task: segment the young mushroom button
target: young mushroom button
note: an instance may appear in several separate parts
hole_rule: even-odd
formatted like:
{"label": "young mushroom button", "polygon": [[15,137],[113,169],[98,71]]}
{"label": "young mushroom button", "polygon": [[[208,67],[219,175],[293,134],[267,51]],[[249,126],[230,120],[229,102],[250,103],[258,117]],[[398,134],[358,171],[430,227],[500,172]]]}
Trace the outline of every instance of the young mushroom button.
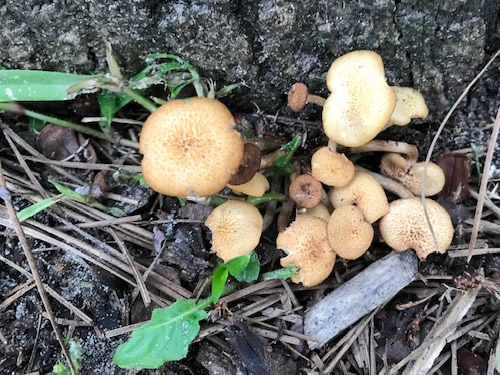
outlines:
{"label": "young mushroom button", "polygon": [[257,247],[262,233],[263,225],[263,219],[258,209],[249,203],[243,201],[229,200],[214,209],[207,219],[205,225],[212,231],[212,248],[223,261],[226,262],[236,257],[248,254]]}
{"label": "young mushroom button", "polygon": [[341,187],[345,186],[353,179],[355,171],[354,165],[344,154],[340,154],[336,152],[332,152],[327,146],[319,148],[313,155],[311,162],[312,176],[321,182],[329,186]]}
{"label": "young mushroom button", "polygon": [[397,100],[396,106],[389,120],[389,124],[404,126],[410,123],[413,118],[427,118],[429,111],[422,94],[416,90],[408,87],[393,86],[392,87],[396,94]]}
{"label": "young mushroom button", "polygon": [[231,113],[222,103],[214,99],[204,98],[191,98],[180,100],[172,100],[163,105],[149,116],[143,127],[140,137],[140,151],[143,155],[142,166],[143,177],[148,185],[154,190],[165,195],[186,197],[195,194],[199,196],[209,196],[222,190],[230,180],[232,174],[238,170],[243,156],[243,140],[239,133],[234,130],[235,122]]}
{"label": "young mushroom button", "polygon": [[319,204],[321,200],[323,192],[323,188],[320,182],[310,175],[305,175],[297,176],[291,183],[289,189],[289,195],[292,200],[300,207],[307,208],[312,208]]}

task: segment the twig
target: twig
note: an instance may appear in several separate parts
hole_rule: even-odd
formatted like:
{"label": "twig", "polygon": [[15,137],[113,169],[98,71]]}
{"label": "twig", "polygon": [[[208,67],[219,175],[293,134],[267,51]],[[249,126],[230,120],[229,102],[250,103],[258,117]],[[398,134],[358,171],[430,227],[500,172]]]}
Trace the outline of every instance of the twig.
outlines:
{"label": "twig", "polygon": [[[8,196],[4,198],[4,202],[11,221],[27,260],[38,290],[40,296],[45,309],[47,313],[57,339],[60,345],[72,375],[76,375],[77,374],[71,360],[69,352],[64,343],[63,338],[59,330],[53,314],[49,299],[43,285],[35,260],[31,252],[31,250],[20,223],[17,217],[16,211]],[[6,184],[3,174],[3,169],[0,161],[0,187],[6,191],[4,192],[8,195]]]}

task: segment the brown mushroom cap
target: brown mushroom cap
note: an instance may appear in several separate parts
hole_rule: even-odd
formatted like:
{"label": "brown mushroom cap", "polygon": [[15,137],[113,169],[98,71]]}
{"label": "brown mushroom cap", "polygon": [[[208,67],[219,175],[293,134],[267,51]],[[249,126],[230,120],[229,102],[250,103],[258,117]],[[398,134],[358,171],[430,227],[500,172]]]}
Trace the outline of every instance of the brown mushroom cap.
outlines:
{"label": "brown mushroom cap", "polygon": [[307,103],[308,95],[308,89],[306,85],[302,83],[298,82],[291,86],[291,88],[288,94],[288,105],[293,112],[300,112],[304,108]]}
{"label": "brown mushroom cap", "polygon": [[320,182],[310,175],[305,174],[296,177],[291,183],[289,187],[289,196],[299,207],[310,208],[314,207],[320,203],[322,196],[323,188]]}
{"label": "brown mushroom cap", "polygon": [[226,262],[236,257],[248,254],[258,245],[262,233],[263,223],[263,219],[258,209],[251,204],[243,201],[233,200],[229,200],[215,208],[206,220],[205,225],[212,231],[212,249],[216,252],[218,257],[222,259]]}
{"label": "brown mushroom cap", "polygon": [[389,206],[387,198],[381,185],[375,179],[375,178],[364,172],[356,171],[353,180],[347,186],[339,188],[334,188],[330,189],[329,196],[330,201],[333,207],[337,208],[344,205],[348,205],[355,204],[363,213],[364,219],[371,224],[389,212]]}
{"label": "brown mushroom cap", "polygon": [[[406,159],[398,154],[390,153],[384,155],[381,160],[380,169],[383,174],[399,182],[416,195],[420,195],[421,193],[422,179],[425,167],[425,162],[418,162],[408,166]],[[430,161],[427,171],[425,185],[425,196],[431,196],[437,194],[443,189],[445,182],[445,176],[443,170],[436,164]]]}
{"label": "brown mushroom cap", "polygon": [[214,99],[202,98],[192,98],[181,100],[172,100],[163,105],[150,115],[144,125],[140,137],[140,151],[144,156],[142,162],[142,172],[145,180],[150,187],[156,191],[169,196],[180,196],[184,197],[194,193],[199,196],[207,196],[217,193],[229,182],[231,175],[237,171],[243,156],[243,141],[239,133],[234,130],[235,123],[231,112],[220,102]]}
{"label": "brown mushroom cap", "polygon": [[342,187],[347,185],[351,181],[354,176],[355,170],[354,164],[343,154],[333,152],[327,147],[322,147],[313,154],[311,162],[312,172],[312,176],[321,182],[329,186]]}
{"label": "brown mushroom cap", "polygon": [[297,215],[295,221],[285,230],[278,235],[276,242],[278,248],[284,250],[288,255],[281,259],[280,263],[283,267],[292,266],[298,266],[300,269],[292,279],[293,283],[301,283],[308,288],[319,284],[327,278],[332,271],[335,263],[335,254],[330,247],[327,237],[327,223],[322,219],[305,214]]}
{"label": "brown mushroom cap", "polygon": [[229,184],[234,185],[238,185],[246,183],[250,181],[260,168],[261,158],[261,153],[260,148],[256,145],[252,143],[244,143],[244,151],[243,158],[239,167],[238,171],[233,175],[231,177]]}
{"label": "brown mushroom cap", "polygon": [[391,202],[390,207],[390,212],[381,219],[379,226],[381,234],[386,243],[392,248],[397,251],[403,251],[410,248],[415,250],[420,259],[424,259],[431,253],[435,252],[444,253],[448,248],[453,240],[454,230],[450,217],[444,208],[434,201],[430,199],[426,199],[426,204],[429,217],[431,223],[437,239],[439,249],[437,250],[435,245],[429,228],[425,218],[422,202],[419,197],[407,199],[402,199]]}
{"label": "brown mushroom cap", "polygon": [[243,184],[237,185],[232,185],[228,184],[227,186],[233,190],[234,192],[256,197],[261,197],[270,189],[270,185],[267,179],[264,175],[260,173],[256,173],[253,178],[249,181]]}
{"label": "brown mushroom cap", "polygon": [[408,87],[393,86],[397,99],[396,106],[390,118],[389,123],[400,126],[404,126],[410,123],[413,118],[427,118],[429,111],[422,94],[416,90]]}
{"label": "brown mushroom cap", "polygon": [[386,82],[382,59],[376,52],[363,50],[348,53],[340,57],[333,62],[328,72],[327,79],[327,85],[331,93],[325,103],[322,114],[324,131],[329,138],[339,144],[350,147],[357,147],[369,142],[381,131],[388,122],[396,105],[396,95],[394,91]]}
{"label": "brown mushroom cap", "polygon": [[368,249],[374,237],[374,231],[372,225],[366,222],[360,209],[353,205],[344,205],[335,209],[328,222],[328,239],[331,247],[336,254],[344,259],[353,260],[362,256]]}
{"label": "brown mushroom cap", "polygon": [[317,217],[322,219],[328,222],[329,219],[331,214],[328,208],[324,203],[320,202],[319,204],[312,208],[307,208],[303,214],[305,214]]}

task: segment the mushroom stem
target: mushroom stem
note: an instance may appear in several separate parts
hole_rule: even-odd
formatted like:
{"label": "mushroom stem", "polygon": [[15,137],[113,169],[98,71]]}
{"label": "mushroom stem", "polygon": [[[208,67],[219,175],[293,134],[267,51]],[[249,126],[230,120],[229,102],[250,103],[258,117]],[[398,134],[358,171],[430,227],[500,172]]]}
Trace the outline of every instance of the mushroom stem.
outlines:
{"label": "mushroom stem", "polygon": [[337,143],[330,139],[328,142],[328,146],[329,150],[333,153],[337,153]]}
{"label": "mushroom stem", "polygon": [[358,147],[350,148],[350,153],[361,153],[379,151],[397,153],[406,155],[408,163],[412,164],[417,161],[418,157],[418,150],[416,146],[403,142],[394,141],[390,140],[372,140],[366,144]]}
{"label": "mushroom stem", "polygon": [[286,150],[282,149],[280,149],[270,153],[262,156],[261,158],[260,169],[264,169],[272,167],[278,158],[286,154]]}
{"label": "mushroom stem", "polygon": [[280,148],[283,142],[283,140],[279,138],[275,137],[264,137],[260,138],[249,138],[244,141],[247,143],[251,143],[257,146],[262,151],[276,150],[276,149]]}
{"label": "mushroom stem", "polygon": [[[270,227],[274,219],[277,205],[278,201],[274,200],[275,201],[268,202],[266,206],[265,213],[263,217],[263,232]],[[278,177],[273,177],[271,184],[270,193],[279,193],[281,187],[282,179]]]}
{"label": "mushroom stem", "polygon": [[376,179],[385,190],[394,194],[403,199],[409,198],[413,198],[414,196],[408,189],[398,182],[390,178],[386,177],[382,175],[359,166],[356,166],[356,170],[364,172],[370,175]]}
{"label": "mushroom stem", "polygon": [[310,103],[323,107],[326,100],[326,99],[318,95],[310,94],[308,94],[307,99],[307,103]]}
{"label": "mushroom stem", "polygon": [[[282,203],[280,212],[277,221],[277,225],[278,233],[284,230],[288,227],[293,210],[295,206],[295,202],[291,199],[290,199]],[[288,180],[289,181],[285,180],[285,192],[289,193],[289,189],[290,185],[296,178],[301,172],[301,166],[297,163],[293,163],[294,170],[290,175]]]}

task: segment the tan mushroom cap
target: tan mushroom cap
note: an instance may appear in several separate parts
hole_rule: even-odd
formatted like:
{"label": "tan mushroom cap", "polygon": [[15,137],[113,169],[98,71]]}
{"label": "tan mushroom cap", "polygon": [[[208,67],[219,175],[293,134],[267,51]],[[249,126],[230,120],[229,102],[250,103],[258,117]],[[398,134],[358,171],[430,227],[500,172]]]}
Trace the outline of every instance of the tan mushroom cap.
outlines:
{"label": "tan mushroom cap", "polygon": [[212,231],[212,248],[223,261],[226,262],[236,257],[248,254],[257,247],[262,233],[263,225],[263,220],[262,216],[257,208],[251,204],[243,201],[233,200],[229,200],[214,209],[205,221],[205,225]]}
{"label": "tan mushroom cap", "polygon": [[[429,228],[425,218],[422,202],[419,197],[407,199],[402,199],[391,202],[390,207],[390,212],[381,219],[379,226],[381,234],[386,243],[392,248],[397,251],[403,251],[410,248],[415,250],[420,259],[424,259],[431,253],[436,252],[436,248]],[[451,219],[445,209],[436,202],[430,199],[426,199],[426,204],[429,218],[437,238],[439,253],[443,253],[447,250],[451,243],[454,235],[454,230]]]}
{"label": "tan mushroom cap", "polygon": [[266,177],[262,173],[257,172],[251,180],[243,184],[237,185],[232,185],[228,184],[227,186],[232,190],[237,193],[243,194],[256,197],[261,197],[270,189],[270,185]]}
{"label": "tan mushroom cap", "polygon": [[303,214],[305,214],[317,217],[322,219],[328,222],[329,219],[331,214],[328,208],[324,203],[320,202],[319,204],[312,208],[307,208]]}
{"label": "tan mushroom cap", "polygon": [[294,112],[300,112],[304,108],[307,103],[308,95],[308,88],[304,83],[298,82],[293,84],[288,94],[288,105],[290,109]]}
{"label": "tan mushroom cap", "polygon": [[312,176],[321,182],[329,186],[341,187],[345,186],[353,179],[355,171],[354,164],[343,154],[333,152],[327,147],[322,147],[313,154],[311,162],[312,172]]}
{"label": "tan mushroom cap", "polygon": [[333,269],[335,262],[336,255],[330,247],[327,237],[327,225],[326,221],[316,217],[305,214],[297,215],[295,221],[285,230],[278,235],[276,242],[278,248],[284,250],[288,255],[281,259],[280,263],[283,267],[296,266],[301,268],[291,280],[295,283],[301,283],[308,288],[319,284],[329,276]]}
{"label": "tan mushroom cap", "polygon": [[370,246],[374,236],[374,231],[372,225],[366,222],[360,209],[353,205],[344,205],[335,209],[328,222],[328,239],[331,247],[336,254],[344,259],[353,260],[359,258],[367,251]]}
{"label": "tan mushroom cap", "polygon": [[323,188],[320,182],[312,176],[306,174],[304,175],[300,175],[293,179],[290,185],[289,190],[289,196],[299,207],[310,208],[314,207],[320,203],[322,196],[323,192]]}
{"label": "tan mushroom cap", "polygon": [[[425,167],[425,162],[418,162],[410,166],[408,164],[405,158],[398,154],[392,153],[384,155],[381,160],[380,169],[383,174],[399,182],[414,194],[419,196],[421,193],[422,179]],[[427,169],[425,185],[425,196],[432,196],[437,194],[443,189],[445,182],[445,176],[441,167],[434,163],[430,162]]]}
{"label": "tan mushroom cap", "polygon": [[163,105],[150,115],[144,125],[140,137],[140,151],[144,156],[142,162],[142,172],[145,180],[152,189],[165,195],[185,197],[194,193],[199,196],[208,196],[216,193],[225,187],[231,177],[238,169],[243,156],[243,140],[239,133],[233,129],[235,124],[232,114],[222,103],[214,99],[202,98],[192,98],[180,100],[172,100]]}
{"label": "tan mushroom cap", "polygon": [[324,105],[322,115],[324,131],[329,138],[339,144],[350,147],[357,147],[369,142],[381,131],[388,122],[396,105],[396,94],[386,81],[382,59],[377,53],[365,50],[349,52],[333,62],[328,72],[327,79],[327,85],[331,93]]}
{"label": "tan mushroom cap", "polygon": [[396,106],[388,123],[395,125],[404,126],[410,123],[413,118],[426,118],[429,113],[428,108],[425,102],[424,98],[420,92],[412,88],[406,87],[393,86],[397,99]]}
{"label": "tan mushroom cap", "polygon": [[347,186],[339,188],[332,188],[329,192],[329,198],[332,205],[336,208],[341,206],[354,204],[361,210],[366,221],[371,224],[389,212],[389,204],[385,193],[380,183],[376,181],[374,177],[364,172],[356,171],[353,180]]}

